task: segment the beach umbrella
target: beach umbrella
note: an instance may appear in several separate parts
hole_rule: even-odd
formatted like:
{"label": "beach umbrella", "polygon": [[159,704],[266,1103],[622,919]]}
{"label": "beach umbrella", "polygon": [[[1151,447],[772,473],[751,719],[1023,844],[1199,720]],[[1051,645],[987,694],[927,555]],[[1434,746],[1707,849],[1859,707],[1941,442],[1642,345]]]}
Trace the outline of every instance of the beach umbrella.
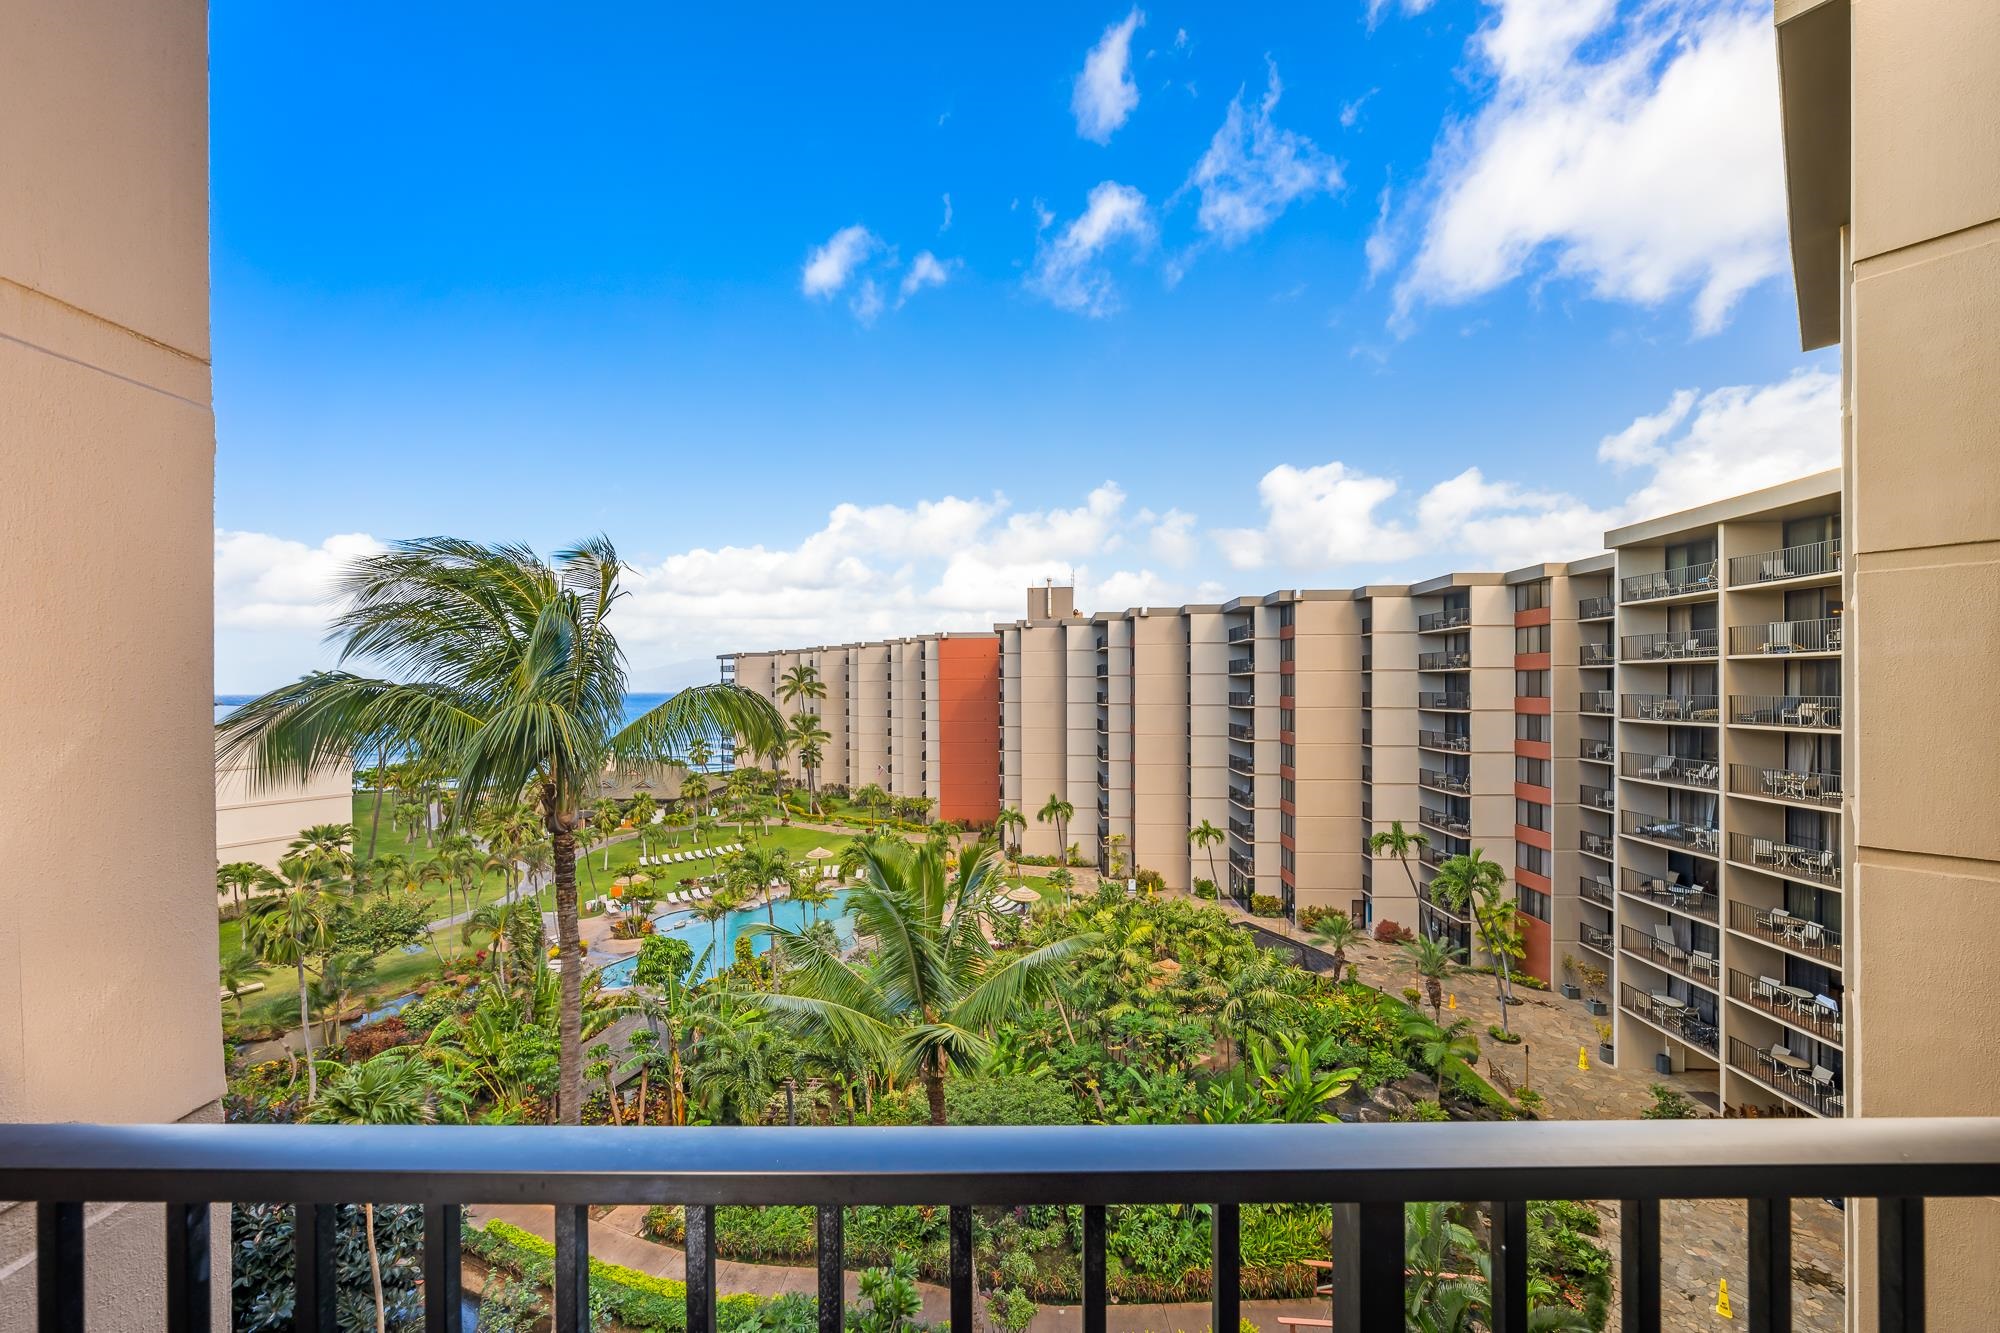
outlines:
{"label": "beach umbrella", "polygon": [[1018,885],[1004,893],[1004,897],[1013,902],[1025,904],[1033,904],[1041,901],[1041,894],[1034,889],[1024,885]]}
{"label": "beach umbrella", "polygon": [[815,847],[806,854],[807,859],[814,860],[824,860],[832,858],[837,854],[823,847]]}

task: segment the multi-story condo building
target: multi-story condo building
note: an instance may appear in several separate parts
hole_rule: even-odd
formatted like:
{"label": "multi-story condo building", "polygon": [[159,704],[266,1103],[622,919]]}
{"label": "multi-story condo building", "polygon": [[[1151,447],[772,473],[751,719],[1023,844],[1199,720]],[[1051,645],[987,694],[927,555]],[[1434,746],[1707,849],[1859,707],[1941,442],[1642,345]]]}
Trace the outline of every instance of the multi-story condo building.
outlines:
{"label": "multi-story condo building", "polygon": [[1715,1070],[1717,1102],[1726,1109],[1838,1115],[1842,1110],[1846,1005],[1841,821],[1843,609],[1839,473],[1828,473],[1616,530],[1608,535],[1617,557],[1618,703],[1616,727],[1615,976],[1619,1060],[1656,1059],[1664,1070]]}

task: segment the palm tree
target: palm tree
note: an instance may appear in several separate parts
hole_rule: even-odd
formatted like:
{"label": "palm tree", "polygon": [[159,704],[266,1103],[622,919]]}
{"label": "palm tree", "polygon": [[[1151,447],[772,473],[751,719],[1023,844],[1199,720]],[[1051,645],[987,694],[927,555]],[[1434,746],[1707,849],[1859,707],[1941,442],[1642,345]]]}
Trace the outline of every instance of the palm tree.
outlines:
{"label": "palm tree", "polygon": [[593,805],[590,816],[591,839],[603,852],[601,870],[609,871],[609,849],[612,841],[617,835],[622,818],[622,812],[617,801],[609,798],[602,798]]}
{"label": "palm tree", "polygon": [[1067,824],[1074,814],[1074,806],[1053,792],[1035,817],[1038,822],[1054,823],[1058,841],[1057,865],[1066,865],[1068,861],[1068,845],[1066,837]]}
{"label": "palm tree", "polygon": [[1330,952],[1333,964],[1333,982],[1338,985],[1347,962],[1346,950],[1361,942],[1365,938],[1364,934],[1344,912],[1328,912],[1320,917],[1310,930],[1309,936],[1314,943]]}
{"label": "palm tree", "polygon": [[316,672],[242,706],[218,724],[220,763],[244,765],[262,781],[294,781],[355,750],[364,739],[387,735],[438,763],[456,779],[456,821],[477,797],[531,800],[551,840],[560,957],[558,1113],[562,1123],[581,1123],[583,970],[575,866],[582,807],[613,763],[642,769],[685,751],[695,736],[723,732],[762,745],[783,725],[770,701],[729,683],[685,688],[627,725],[623,720],[626,673],[623,653],[606,622],[619,596],[620,562],[610,542],[600,536],[558,554],[550,565],[525,547],[434,538],[405,542],[352,564],[335,586],[342,609],[332,627],[343,658],[377,661],[387,678],[369,678],[344,669]]}
{"label": "palm tree", "polygon": [[956,873],[948,873],[941,854],[929,847],[882,846],[869,849],[865,884],[849,894],[858,932],[879,942],[868,967],[851,966],[814,933],[751,927],[775,935],[793,966],[785,991],[753,994],[751,1003],[841,1047],[863,1052],[923,1079],[932,1125],[946,1124],[945,1081],[950,1069],[975,1067],[989,1048],[989,1033],[1042,999],[1066,973],[1068,960],[1095,943],[1095,936],[1079,933],[1008,959],[996,954],[988,938],[994,845],[984,838],[961,857]]}
{"label": "palm tree", "polygon": [[1018,878],[1019,872],[1018,861],[1021,849],[1021,839],[1027,820],[1017,807],[1002,807],[995,819],[996,832],[1008,845],[1009,854],[1014,862],[1014,873]]}
{"label": "palm tree", "polygon": [[875,811],[888,800],[886,794],[878,784],[870,783],[852,791],[852,800],[868,813],[872,822],[875,818]]}
{"label": "palm tree", "polygon": [[[358,1064],[334,1067],[325,1096],[307,1117],[314,1122],[353,1125],[407,1125],[433,1122],[437,1118],[432,1092],[432,1077],[427,1065],[407,1051],[391,1049]],[[375,1232],[374,1203],[363,1203],[363,1208],[378,1333],[386,1333],[386,1311]]]}
{"label": "palm tree", "polygon": [[831,734],[825,730],[818,715],[810,712],[797,714],[791,723],[790,740],[799,757],[806,777],[809,800],[814,814],[820,814],[817,792],[818,765],[823,757],[824,746],[831,738]]}
{"label": "palm tree", "polygon": [[1480,1053],[1478,1040],[1471,1030],[1470,1020],[1461,1018],[1446,1026],[1414,1012],[1406,1012],[1401,1027],[1402,1035],[1409,1044],[1419,1063],[1437,1077],[1441,1086],[1470,1072]]}
{"label": "palm tree", "polygon": [[658,804],[650,793],[642,791],[635,796],[626,811],[626,818],[637,832],[641,856],[650,856],[649,838],[654,818],[658,810]]}
{"label": "palm tree", "polygon": [[1443,995],[1443,982],[1449,974],[1452,966],[1461,955],[1460,951],[1436,939],[1420,938],[1406,943],[1402,946],[1406,960],[1424,985],[1435,1019],[1441,1018]]}
{"label": "palm tree", "polygon": [[[1419,856],[1429,845],[1428,835],[1420,830],[1414,831],[1406,830],[1399,820],[1394,820],[1387,831],[1374,834],[1367,840],[1370,853],[1376,857],[1388,853],[1400,862],[1409,881],[1413,897],[1419,897],[1420,893],[1409,858],[1413,853]],[[1420,910],[1419,915],[1424,935],[1428,937],[1432,934],[1430,920]]]}
{"label": "palm tree", "polygon": [[1065,866],[1057,866],[1047,878],[1049,882],[1057,886],[1063,893],[1065,905],[1068,903],[1071,889],[1075,882],[1075,875]]}
{"label": "palm tree", "polygon": [[220,865],[217,870],[217,894],[233,894],[239,911],[243,911],[251,894],[257,889],[269,887],[280,882],[261,863],[240,861]]}
{"label": "palm tree", "polygon": [[702,773],[689,773],[682,781],[680,789],[680,799],[684,807],[690,807],[698,821],[705,809],[710,791],[709,781]]}
{"label": "palm tree", "polygon": [[296,971],[301,1031],[308,1074],[308,1102],[317,1098],[317,1077],[314,1065],[306,963],[309,958],[325,952],[331,943],[334,903],[299,860],[287,857],[280,865],[285,878],[285,892],[265,900],[244,924],[243,944],[268,966],[292,966]]}
{"label": "palm tree", "polygon": [[809,705],[827,696],[827,686],[821,679],[816,666],[800,662],[786,672],[780,680],[776,691],[778,699],[785,704],[795,704],[803,700]]}
{"label": "palm tree", "polygon": [[737,906],[737,900],[733,894],[719,893],[709,898],[700,900],[691,905],[690,910],[697,918],[711,925],[711,956],[719,947],[719,922]]}
{"label": "palm tree", "polygon": [[1226,836],[1223,831],[1215,826],[1207,819],[1203,819],[1200,824],[1189,830],[1188,841],[1193,846],[1206,849],[1211,869],[1210,883],[1220,886],[1214,855],[1214,847],[1224,841]]}
{"label": "palm tree", "polygon": [[221,988],[229,993],[236,1006],[238,1018],[242,1015],[242,995],[261,968],[261,963],[255,955],[248,951],[239,951],[221,959],[219,977]]}
{"label": "palm tree", "polygon": [[708,737],[704,734],[695,736],[689,743],[686,750],[686,762],[696,771],[705,770],[712,759],[712,748]]}

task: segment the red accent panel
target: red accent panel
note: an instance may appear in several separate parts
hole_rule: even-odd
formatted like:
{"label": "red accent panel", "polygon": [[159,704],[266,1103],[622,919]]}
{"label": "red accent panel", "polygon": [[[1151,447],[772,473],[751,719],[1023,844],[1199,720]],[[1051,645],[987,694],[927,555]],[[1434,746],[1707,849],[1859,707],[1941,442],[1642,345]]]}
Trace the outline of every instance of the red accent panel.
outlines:
{"label": "red accent panel", "polygon": [[1551,833],[1517,824],[1514,830],[1515,841],[1550,851],[1554,851]]}
{"label": "red accent panel", "polygon": [[1548,698],[1536,698],[1516,695],[1514,707],[1516,713],[1548,715],[1552,713],[1552,700]]}
{"label": "red accent panel", "polygon": [[1000,809],[999,642],[997,636],[938,639],[937,689],[940,713],[939,777],[940,783],[939,818],[964,824],[991,825]]}
{"label": "red accent panel", "polygon": [[1543,876],[1516,865],[1514,869],[1514,876],[1517,883],[1528,888],[1546,893],[1552,892],[1550,882]]}
{"label": "red accent panel", "polygon": [[1281,730],[1279,738],[1281,743],[1286,744],[1296,744],[1296,736],[1295,732]]}
{"label": "red accent panel", "polygon": [[1516,627],[1526,627],[1549,624],[1552,620],[1552,608],[1544,607],[1539,609],[1514,612],[1514,623]]}
{"label": "red accent panel", "polygon": [[1523,971],[1546,983],[1553,982],[1551,963],[1552,945],[1551,926],[1522,912],[1517,916],[1517,927],[1521,932],[1525,953],[1520,965]]}
{"label": "red accent panel", "polygon": [[1524,800],[1537,804],[1552,805],[1554,801],[1551,789],[1517,781],[1514,785],[1514,794],[1517,799]]}
{"label": "red accent panel", "polygon": [[1518,756],[1539,759],[1553,759],[1552,743],[1516,739],[1513,752]]}
{"label": "red accent panel", "polygon": [[1296,661],[1285,661],[1280,663],[1280,671],[1282,676],[1290,676],[1295,674],[1296,668]]}
{"label": "red accent panel", "polygon": [[1551,668],[1551,655],[1547,653],[1516,653],[1514,660],[1516,670],[1544,670]]}

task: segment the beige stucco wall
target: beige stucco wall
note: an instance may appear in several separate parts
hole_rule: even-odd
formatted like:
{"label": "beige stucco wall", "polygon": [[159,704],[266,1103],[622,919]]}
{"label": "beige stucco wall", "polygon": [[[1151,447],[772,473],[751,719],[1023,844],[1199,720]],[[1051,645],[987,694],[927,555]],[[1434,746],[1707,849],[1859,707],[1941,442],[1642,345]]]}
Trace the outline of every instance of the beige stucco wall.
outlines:
{"label": "beige stucco wall", "polygon": [[[213,881],[212,615],[213,443],[208,337],[206,8],[193,0],[10,0],[0,10],[0,163],[8,204],[0,210],[0,526],[11,546],[0,584],[19,621],[36,626],[0,654],[0,797],[14,814],[0,831],[0,978],[0,1120],[167,1121],[210,1116],[223,1088]],[[161,1325],[161,1238],[157,1209],[93,1209],[88,1234],[90,1320],[97,1329]],[[32,1209],[0,1205],[0,1330],[26,1329],[33,1319]],[[98,791],[112,780],[133,794],[112,837],[81,838],[54,793]],[[77,889],[117,885],[119,928],[90,933],[88,975],[78,972]]]}
{"label": "beige stucco wall", "polygon": [[272,869],[301,830],[314,824],[349,823],[354,815],[352,765],[343,764],[327,768],[307,781],[267,786],[252,781],[242,764],[219,768],[215,780],[216,862],[255,861]]}

